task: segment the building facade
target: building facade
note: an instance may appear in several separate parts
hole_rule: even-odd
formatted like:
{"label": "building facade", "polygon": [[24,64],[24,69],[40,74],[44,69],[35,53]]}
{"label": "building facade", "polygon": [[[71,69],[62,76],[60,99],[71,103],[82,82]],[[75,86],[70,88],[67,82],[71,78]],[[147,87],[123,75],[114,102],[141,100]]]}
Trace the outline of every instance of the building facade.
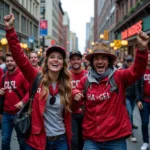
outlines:
{"label": "building facade", "polygon": [[[49,35],[45,36],[45,42],[44,42],[46,47],[52,45],[52,42],[50,41],[55,41],[55,44],[62,45],[62,47],[64,43],[63,38],[63,32],[64,34],[63,27],[63,16],[64,14],[63,9],[62,9],[60,0],[41,0],[40,8],[41,10],[41,15],[40,19],[43,20],[41,19],[46,19],[48,22],[48,34]],[[41,39],[42,41],[42,37],[40,37]]]}
{"label": "building facade", "polygon": [[[38,32],[40,13],[40,0],[12,0],[14,1],[6,0],[0,0],[0,39],[4,38],[5,36],[5,32],[3,20],[4,16],[9,14],[12,13],[14,14],[15,18],[15,28],[17,32],[19,39],[21,43],[26,43],[30,49],[34,49],[34,47],[38,46],[38,40],[39,32]],[[5,49],[1,44],[1,50],[4,50],[5,52]],[[32,41],[30,40],[28,39],[32,39]]]}
{"label": "building facade", "polygon": [[104,31],[107,30],[109,34],[108,41],[110,41],[110,42],[114,40],[114,34],[113,30],[115,26],[115,0],[99,0],[101,1],[95,0],[95,4],[94,5],[95,8],[94,19],[95,17],[94,22],[94,42],[99,41],[100,37],[100,34],[104,34]]}
{"label": "building facade", "polygon": [[64,41],[64,47],[69,54],[70,50],[70,22],[69,17],[67,13],[68,12],[64,12],[63,21],[63,26],[64,30],[62,31],[64,31],[63,35]]}
{"label": "building facade", "polygon": [[91,17],[90,22],[86,23],[86,42],[85,53],[87,53],[89,49],[92,49],[92,42],[94,42],[94,19],[95,18]]}
{"label": "building facade", "polygon": [[70,51],[74,51],[78,50],[78,39],[76,35],[76,33],[72,32],[71,30],[70,33]]}
{"label": "building facade", "polygon": [[[148,0],[116,0],[116,8],[117,6],[116,13],[116,26],[114,30],[115,34],[115,38],[118,39],[122,40],[126,40],[128,41],[128,45],[127,54],[134,55],[135,51],[136,43],[136,34],[141,30],[145,32],[149,35],[150,35],[150,1]],[[149,43],[149,47],[150,49],[150,45]]]}

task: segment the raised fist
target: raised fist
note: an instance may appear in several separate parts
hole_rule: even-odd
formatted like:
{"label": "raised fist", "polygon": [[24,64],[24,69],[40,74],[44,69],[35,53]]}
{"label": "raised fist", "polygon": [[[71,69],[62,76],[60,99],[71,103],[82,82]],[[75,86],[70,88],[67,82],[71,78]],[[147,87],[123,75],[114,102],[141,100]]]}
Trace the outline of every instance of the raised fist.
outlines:
{"label": "raised fist", "polygon": [[7,29],[10,29],[14,27],[14,22],[15,18],[13,14],[10,14],[4,17],[4,23]]}
{"label": "raised fist", "polygon": [[147,47],[149,41],[149,37],[146,33],[141,31],[138,35],[137,37],[137,41],[139,45],[139,48],[141,48],[141,50]]}

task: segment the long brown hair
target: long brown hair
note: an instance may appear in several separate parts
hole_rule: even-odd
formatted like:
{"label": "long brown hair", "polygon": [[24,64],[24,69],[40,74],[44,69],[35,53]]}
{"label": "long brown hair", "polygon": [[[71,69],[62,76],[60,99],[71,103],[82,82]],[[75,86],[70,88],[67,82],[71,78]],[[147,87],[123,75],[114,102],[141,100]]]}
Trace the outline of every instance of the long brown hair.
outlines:
{"label": "long brown hair", "polygon": [[[70,73],[67,68],[67,63],[65,59],[63,57],[63,67],[60,71],[57,82],[59,82],[59,88],[58,90],[60,95],[61,103],[65,106],[65,110],[72,112],[71,111],[71,105],[72,93],[71,80]],[[48,73],[49,73],[47,64],[49,56],[48,58],[47,56],[43,64],[42,68],[42,72],[43,78],[41,82],[42,88],[43,88],[43,92],[42,97],[46,97],[46,99],[47,99],[49,91],[49,86],[52,80],[51,79]]]}

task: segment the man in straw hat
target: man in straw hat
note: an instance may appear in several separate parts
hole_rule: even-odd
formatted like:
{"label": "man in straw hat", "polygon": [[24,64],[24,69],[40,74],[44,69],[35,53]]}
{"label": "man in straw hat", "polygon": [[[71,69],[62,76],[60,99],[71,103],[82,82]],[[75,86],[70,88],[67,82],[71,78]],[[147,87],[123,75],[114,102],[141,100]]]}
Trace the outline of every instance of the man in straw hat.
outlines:
{"label": "man in straw hat", "polygon": [[[95,150],[102,150],[100,149],[106,150],[110,149],[117,150],[127,150],[126,140],[132,133],[132,128],[125,105],[125,88],[133,83],[143,75],[146,69],[148,54],[147,50],[147,46],[149,38],[146,33],[140,32],[137,37],[138,47],[136,51],[135,61],[133,65],[127,69],[123,70],[117,70],[113,67],[113,63],[117,57],[110,53],[110,49],[106,44],[100,43],[96,44],[92,54],[87,54],[86,58],[91,64],[91,69],[87,76],[83,77],[80,81],[77,87],[73,92],[73,98],[77,101],[80,106],[80,101],[85,94],[86,100],[84,113],[83,126],[82,124],[83,130],[83,139],[85,140],[84,145],[84,150],[94,149]],[[89,84],[88,88],[85,91],[85,85],[87,85],[87,80]]]}

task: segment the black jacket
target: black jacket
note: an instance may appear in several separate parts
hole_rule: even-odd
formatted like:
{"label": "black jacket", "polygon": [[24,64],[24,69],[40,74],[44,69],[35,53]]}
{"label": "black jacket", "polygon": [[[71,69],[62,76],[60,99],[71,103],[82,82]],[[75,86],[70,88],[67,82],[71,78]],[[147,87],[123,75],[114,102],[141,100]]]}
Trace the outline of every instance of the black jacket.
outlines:
{"label": "black jacket", "polygon": [[[136,99],[140,97],[137,96],[140,96],[136,94],[139,93],[137,88],[138,88],[136,81],[135,83],[134,83],[126,88],[126,97],[130,99],[131,100],[136,100],[134,99],[138,100]],[[123,69],[127,69],[128,68],[125,63],[122,68]]]}
{"label": "black jacket", "polygon": [[143,76],[140,80],[136,81],[135,85],[136,83],[136,97],[137,103],[139,101],[143,101],[144,93],[144,78]]}

